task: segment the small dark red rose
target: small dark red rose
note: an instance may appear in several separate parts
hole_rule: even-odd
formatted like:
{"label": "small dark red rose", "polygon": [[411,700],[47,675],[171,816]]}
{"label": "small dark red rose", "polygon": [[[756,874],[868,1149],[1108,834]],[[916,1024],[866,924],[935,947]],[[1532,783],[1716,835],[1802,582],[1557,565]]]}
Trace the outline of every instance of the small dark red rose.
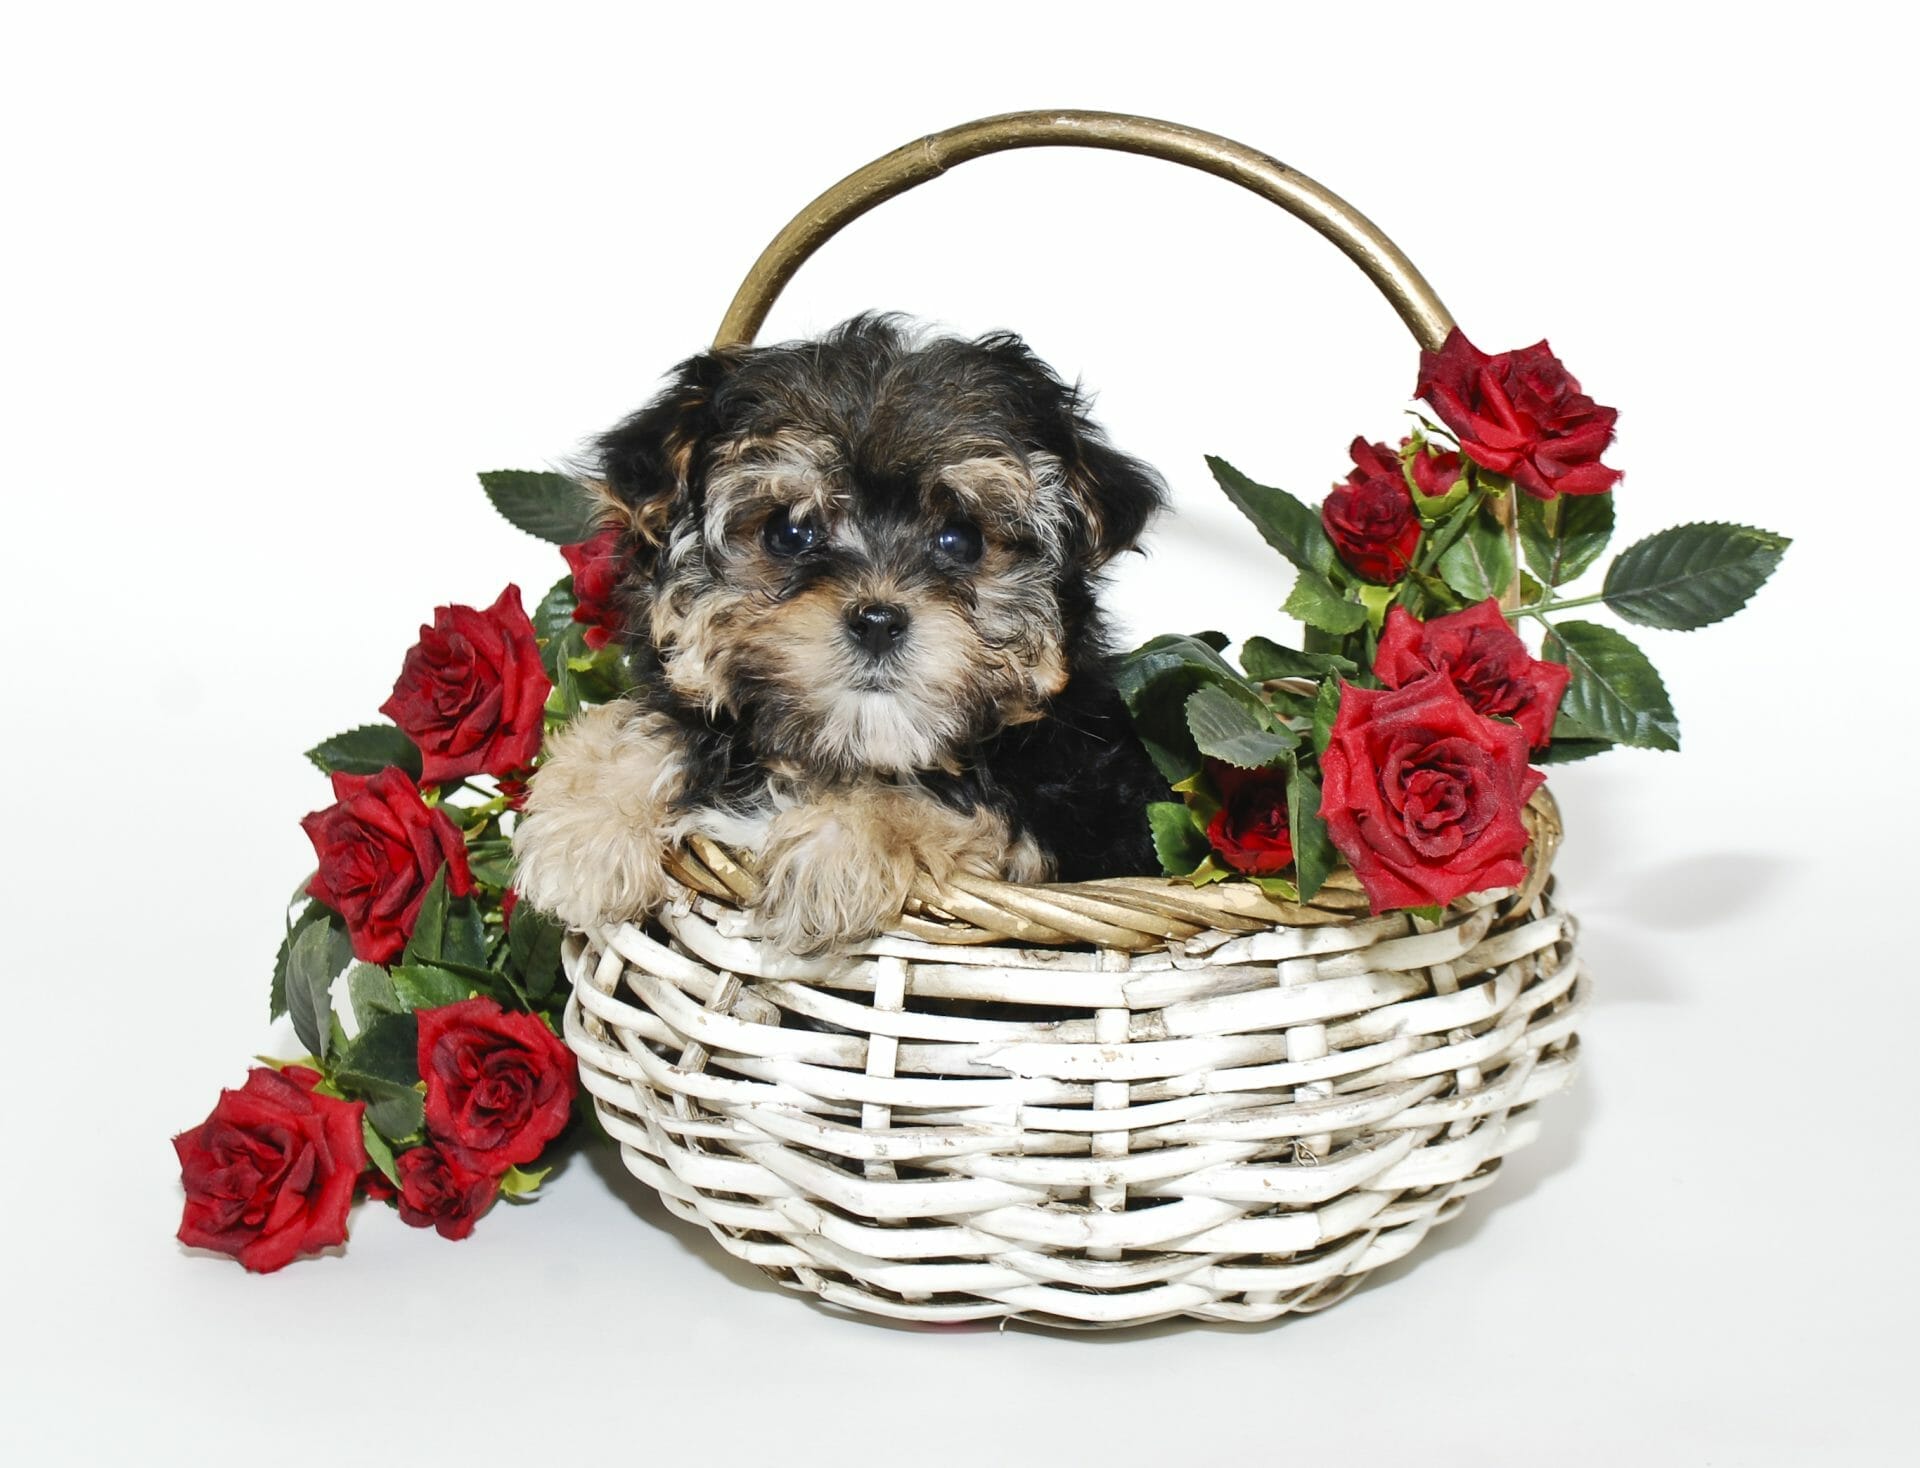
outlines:
{"label": "small dark red rose", "polygon": [[532,1162],[567,1123],[578,1085],[572,1054],[541,1020],[529,1014],[507,1012],[491,999],[476,998],[418,1013],[418,1067],[426,1084],[425,1113],[427,1130],[447,1157],[469,1171],[496,1177],[510,1167]]}
{"label": "small dark red rose", "polygon": [[434,876],[445,866],[449,894],[460,898],[473,889],[463,836],[443,811],[427,807],[413,781],[399,768],[388,768],[371,777],[337,773],[331,777],[337,804],[304,817],[302,824],[316,851],[320,867],[307,887],[308,894],[343,916],[354,956],[365,963],[388,963],[402,954]]}
{"label": "small dark red rose", "polygon": [[571,618],[576,622],[587,624],[584,640],[590,649],[600,649],[623,630],[623,617],[616,597],[623,565],[618,529],[610,527],[588,541],[561,547],[561,552],[572,572],[572,583],[576,604]]}
{"label": "small dark red rose", "polygon": [[1345,685],[1329,744],[1322,758],[1322,814],[1334,844],[1351,865],[1376,911],[1446,904],[1467,893],[1520,884],[1527,874],[1522,858],[1529,836],[1520,814],[1543,776],[1528,767],[1526,737],[1518,727],[1488,719],[1475,711],[1445,674],[1431,673],[1399,689],[1375,691]]}
{"label": "small dark red rose", "polygon": [[1452,491],[1462,472],[1462,457],[1458,452],[1436,450],[1433,445],[1413,446],[1411,439],[1403,441],[1401,446],[1408,472],[1420,493],[1431,498],[1443,498]]}
{"label": "small dark red rose", "polygon": [[1399,455],[1384,444],[1371,444],[1357,437],[1349,448],[1356,467],[1342,484],[1336,486],[1322,505],[1322,524],[1342,560],[1362,577],[1388,585],[1401,579],[1410,567],[1420,539],[1421,528]]}
{"label": "small dark red rose", "polygon": [[346,1241],[346,1218],[358,1178],[367,1163],[362,1128],[363,1105],[316,1094],[303,1082],[263,1067],[251,1070],[240,1090],[224,1090],[206,1122],[173,1138],[187,1198],[178,1237],[182,1243],[232,1255],[250,1272],[272,1272],[302,1256]]}
{"label": "small dark red rose", "polygon": [[1473,607],[1421,623],[1397,605],[1389,610],[1374,662],[1374,673],[1389,688],[1399,688],[1433,672],[1444,672],[1478,713],[1513,720],[1525,734],[1530,748],[1543,749],[1549,742],[1558,707],[1572,674],[1566,665],[1534,659],[1507,622],[1496,601],[1491,598]]}
{"label": "small dark red rose", "polygon": [[1274,875],[1286,869],[1293,861],[1284,771],[1272,770],[1247,771],[1223,762],[1209,760],[1206,767],[1221,798],[1221,806],[1208,824],[1207,837],[1214,850],[1234,869],[1250,875]]}
{"label": "small dark red rose", "polygon": [[529,767],[540,748],[544,730],[544,710],[552,685],[541,662],[534,629],[521,604],[518,586],[509,585],[485,611],[463,606],[437,607],[432,626],[422,626],[420,639],[407,654],[393,692],[380,709],[421,749],[422,783],[433,784],[473,774],[503,775]]}
{"label": "small dark red rose", "polygon": [[1529,347],[1492,356],[1479,352],[1456,327],[1438,352],[1422,352],[1415,396],[1428,401],[1474,462],[1508,477],[1534,497],[1551,499],[1559,495],[1609,492],[1622,476],[1599,462],[1613,436],[1618,411],[1588,398],[1544,340]]}
{"label": "small dark red rose", "polygon": [[401,1219],[412,1227],[433,1227],[444,1238],[455,1241],[470,1236],[479,1217],[490,1207],[498,1191],[498,1176],[471,1172],[432,1144],[407,1149],[394,1159],[400,1181],[397,1204]]}

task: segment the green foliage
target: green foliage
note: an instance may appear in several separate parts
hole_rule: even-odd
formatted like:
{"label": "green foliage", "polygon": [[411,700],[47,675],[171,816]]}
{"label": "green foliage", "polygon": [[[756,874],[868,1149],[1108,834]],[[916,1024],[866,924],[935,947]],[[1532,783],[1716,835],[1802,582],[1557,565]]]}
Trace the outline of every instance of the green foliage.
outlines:
{"label": "green foliage", "polygon": [[363,1115],[363,1138],[370,1163],[396,1188],[400,1185],[394,1156],[385,1138],[374,1124],[371,1114]]}
{"label": "green foliage", "polygon": [[1339,859],[1324,822],[1318,813],[1321,797],[1321,786],[1299,759],[1294,757],[1289,764],[1287,792],[1290,834],[1294,857],[1297,889],[1301,900],[1310,900],[1320,889]]}
{"label": "green foliage", "polygon": [[1503,594],[1511,581],[1515,567],[1507,531],[1488,512],[1473,511],[1465,529],[1439,557],[1437,568],[1446,585],[1468,603],[1476,603]]}
{"label": "green foliage", "polygon": [[1256,483],[1222,459],[1209,455],[1205,461],[1222,489],[1267,541],[1301,571],[1312,571],[1325,578],[1336,573],[1339,565],[1337,553],[1326,535],[1318,512],[1284,490]]}
{"label": "green foliage", "polygon": [[303,899],[304,903],[297,916],[288,921],[285,933],[277,951],[270,986],[270,1020],[277,1020],[288,1011],[287,988],[287,971],[292,947],[301,931],[314,924],[332,922],[339,926],[344,940],[344,927],[330,909],[315,900]]}
{"label": "green foliage", "polygon": [[331,1038],[329,1019],[331,1014],[330,987],[332,980],[344,969],[350,955],[342,956],[331,924],[316,922],[304,926],[291,941],[285,977],[285,998],[288,1012],[301,1045],[323,1062],[328,1055]]}
{"label": "green foliage", "polygon": [[348,970],[347,987],[349,1002],[357,1024],[363,1031],[376,1015],[399,1013],[404,1008],[385,969],[372,964],[356,963]]}
{"label": "green foliage", "polygon": [[1171,635],[1156,638],[1122,658],[1116,669],[1116,684],[1134,719],[1135,731],[1165,780],[1175,785],[1197,773],[1201,756],[1185,717],[1186,700],[1200,688],[1211,685],[1242,693],[1258,701],[1259,694],[1208,642],[1193,636]]}
{"label": "green foliage", "polygon": [[1358,669],[1352,660],[1337,654],[1300,652],[1259,636],[1247,638],[1240,650],[1240,663],[1249,677],[1259,681],[1284,678],[1299,678],[1317,681],[1331,673],[1351,677]]}
{"label": "green foliage", "polygon": [[541,649],[542,664],[550,679],[557,679],[559,663],[563,655],[563,644],[576,624],[572,616],[577,604],[570,575],[556,582],[548,591],[537,606],[531,618]]}
{"label": "green foliage", "polygon": [[1568,666],[1573,673],[1555,727],[1577,738],[1606,740],[1632,746],[1671,750],[1679,749],[1678,723],[1662,681],[1642,651],[1624,635],[1608,627],[1580,621],[1555,623],[1545,642],[1544,656]]}
{"label": "green foliage", "polygon": [[1367,609],[1358,602],[1349,600],[1326,578],[1309,569],[1301,568],[1283,608],[1285,612],[1310,627],[1339,636],[1357,631],[1367,624]]}
{"label": "green foliage", "polygon": [[392,968],[389,977],[397,998],[407,1011],[436,1008],[463,1001],[471,997],[476,986],[466,977],[437,966],[408,964]]}
{"label": "green foliage", "polygon": [[1609,493],[1586,495],[1563,495],[1544,501],[1527,494],[1519,495],[1518,526],[1526,562],[1547,586],[1559,586],[1571,581],[1595,562],[1610,540],[1615,521],[1613,494]]}
{"label": "green foliage", "polygon": [[417,781],[422,771],[421,753],[412,741],[393,724],[373,724],[359,727],[325,740],[306,752],[306,757],[324,773],[346,773],[370,776],[390,767],[398,767]]}
{"label": "green foliage", "polygon": [[1284,756],[1298,744],[1298,737],[1278,723],[1258,697],[1228,685],[1213,684],[1198,688],[1185,702],[1185,715],[1189,731],[1199,753],[1245,769],[1261,769]]}
{"label": "green foliage", "polygon": [[1210,857],[1211,848],[1191,809],[1182,802],[1156,802],[1148,805],[1147,814],[1155,849],[1164,873],[1169,876],[1188,876]]}
{"label": "green foliage", "polygon": [[1644,539],[1621,553],[1608,569],[1602,591],[1607,607],[1630,623],[1676,630],[1693,630],[1733,616],[1771,575],[1790,542],[1786,537],[1751,527],[1720,523],[1698,523],[1674,527]]}
{"label": "green foliage", "polygon": [[479,478],[489,500],[504,518],[521,530],[556,545],[576,544],[591,539],[598,531],[595,509],[587,491],[577,482],[557,473],[504,470],[480,473]]}

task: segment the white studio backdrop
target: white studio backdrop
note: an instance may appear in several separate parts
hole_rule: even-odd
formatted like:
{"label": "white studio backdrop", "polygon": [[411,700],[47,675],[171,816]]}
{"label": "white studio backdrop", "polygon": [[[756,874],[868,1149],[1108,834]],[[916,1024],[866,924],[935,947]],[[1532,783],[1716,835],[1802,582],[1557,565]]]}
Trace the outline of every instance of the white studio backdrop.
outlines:
{"label": "white studio backdrop", "polygon": [[[1540,6],[976,5],[949,11],[900,6],[65,6],[0,19],[0,403],[8,840],[0,854],[10,995],[0,1435],[22,1462],[332,1462],[364,1452],[433,1465],[511,1449],[550,1462],[1206,1461],[1718,1464],[1898,1461],[1897,1391],[1912,1369],[1914,1142],[1901,1118],[1920,976],[1898,923],[1914,870],[1914,663],[1900,613],[1912,573],[1913,305],[1903,291],[1911,24],[1863,6]],[[261,1279],[173,1244],[180,1195],[168,1135],[198,1121],[254,1053],[292,1051],[264,1010],[281,904],[310,865],[298,818],[329,799],[300,750],[373,714],[435,603],[487,604],[510,579],[534,599],[564,567],[486,509],[474,471],[563,461],[707,340],[760,246],[819,188],[898,143],[971,117],[1044,105],[1168,116],[1272,151],[1356,203],[1398,241],[1485,350],[1548,339],[1596,398],[1620,407],[1620,544],[1684,519],[1739,519],[1795,537],[1779,577],[1736,622],[1695,634],[1645,634],[1682,717],[1684,756],[1622,753],[1554,775],[1570,831],[1560,870],[1597,981],[1581,1089],[1549,1106],[1544,1139],[1409,1260],[1329,1314],[1259,1330],[1155,1328],[1112,1339],[899,1331],[837,1319],[723,1261],[602,1159],[576,1159],[533,1208],[498,1208],[458,1247],[362,1206],[350,1250]],[[1010,326],[1092,390],[1114,440],[1167,473],[1178,507],[1112,587],[1125,629],[1280,633],[1287,574],[1212,487],[1204,452],[1314,499],[1345,471],[1348,440],[1402,432],[1416,349],[1364,277],[1303,225],[1218,181],[1138,158],[1044,150],[975,162],[858,222],[798,275],[766,335],[804,335],[866,307],[899,308],[969,333]]]}

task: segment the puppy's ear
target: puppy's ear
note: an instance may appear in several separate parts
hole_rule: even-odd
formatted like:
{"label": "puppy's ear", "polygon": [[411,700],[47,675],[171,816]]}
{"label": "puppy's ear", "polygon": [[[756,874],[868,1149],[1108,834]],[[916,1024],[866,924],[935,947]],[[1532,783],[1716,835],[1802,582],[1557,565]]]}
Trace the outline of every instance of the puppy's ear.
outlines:
{"label": "puppy's ear", "polygon": [[691,358],[677,366],[670,382],[653,400],[598,439],[594,447],[599,471],[594,487],[600,499],[603,522],[620,528],[640,559],[649,561],[664,541],[675,500],[690,493],[701,446],[716,426],[715,393],[740,360],[735,350],[717,350]]}
{"label": "puppy's ear", "polygon": [[1114,448],[1081,409],[1079,392],[1069,389],[1070,402],[1065,411],[1061,446],[1053,450],[1060,461],[1069,497],[1081,512],[1072,547],[1088,569],[1096,569],[1118,554],[1133,547],[1153,515],[1166,505],[1167,489],[1159,474],[1144,463]]}

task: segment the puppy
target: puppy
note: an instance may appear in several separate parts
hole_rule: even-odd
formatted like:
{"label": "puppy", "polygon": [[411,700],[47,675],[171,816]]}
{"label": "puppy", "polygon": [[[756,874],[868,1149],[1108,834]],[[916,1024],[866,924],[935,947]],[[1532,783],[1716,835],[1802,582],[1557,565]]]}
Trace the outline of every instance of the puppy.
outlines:
{"label": "puppy", "polygon": [[919,867],[940,879],[958,870],[1028,882],[1156,871],[1144,806],[1169,792],[1134,738],[1110,674],[1111,654],[1095,594],[1100,567],[1133,544],[1165,496],[1157,474],[1113,448],[1086,416],[1082,399],[1010,333],[967,340],[919,337],[894,316],[861,316],[817,341],[712,351],[683,363],[664,392],[598,441],[597,481],[629,566],[621,590],[637,687],[629,699],[588,711],[551,740],[513,839],[522,897],[576,928],[644,917],[670,896],[662,852],[695,831],[758,857],[757,925],[770,940],[801,954],[838,948],[894,925]]}

